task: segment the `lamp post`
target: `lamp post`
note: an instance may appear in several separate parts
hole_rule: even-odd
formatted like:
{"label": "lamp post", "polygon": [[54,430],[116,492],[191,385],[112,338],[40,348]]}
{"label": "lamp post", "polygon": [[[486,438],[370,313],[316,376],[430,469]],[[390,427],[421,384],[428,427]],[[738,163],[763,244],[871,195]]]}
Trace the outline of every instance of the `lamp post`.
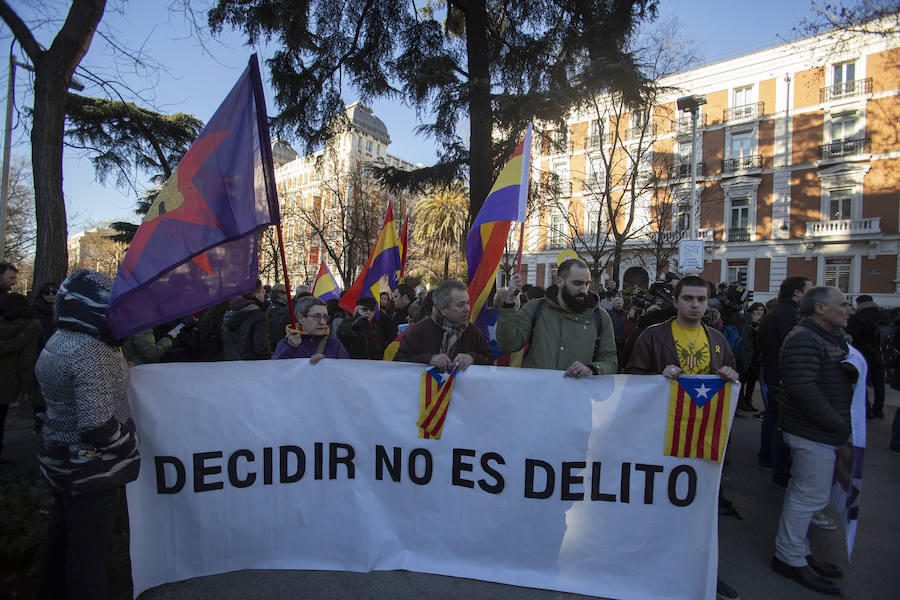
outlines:
{"label": "lamp post", "polygon": [[693,95],[681,97],[677,101],[677,107],[679,111],[691,113],[692,125],[691,170],[690,235],[691,240],[697,240],[696,213],[696,153],[697,131],[697,122],[699,106],[706,104],[708,99],[703,95]]}

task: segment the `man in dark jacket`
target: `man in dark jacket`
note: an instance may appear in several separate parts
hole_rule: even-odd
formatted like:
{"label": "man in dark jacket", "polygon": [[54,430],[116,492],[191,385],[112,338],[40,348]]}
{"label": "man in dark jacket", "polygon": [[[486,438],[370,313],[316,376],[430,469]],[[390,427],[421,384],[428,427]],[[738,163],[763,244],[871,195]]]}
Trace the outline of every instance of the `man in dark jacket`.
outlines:
{"label": "man in dark jacket", "polygon": [[263,310],[264,291],[261,282],[257,281],[257,285],[253,293],[239,296],[230,301],[228,310],[223,317],[222,330],[223,351],[225,360],[265,360],[271,358],[268,339],[268,326],[265,312]]}
{"label": "man in dark jacket", "polygon": [[284,338],[286,334],[286,328],[290,323],[290,316],[287,301],[286,288],[283,283],[276,283],[271,290],[270,303],[267,309],[266,314],[269,325],[269,345],[272,352],[274,352],[275,348],[280,340]]}
{"label": "man in dark jacket", "polygon": [[775,572],[794,579],[806,587],[824,593],[839,594],[841,589],[828,577],[840,577],[842,573],[838,567],[815,558],[811,552],[807,534],[814,513],[826,507],[829,501],[835,462],[835,450],[846,442],[851,432],[850,410],[853,384],[858,372],[843,360],[848,359],[849,349],[842,328],[846,327],[851,310],[846,298],[839,289],[831,287],[818,287],[809,290],[800,302],[800,312],[804,318],[786,337],[781,352],[781,386],[779,394],[779,423],[792,456],[792,476],[787,488],[775,541],[775,552],[771,565]]}
{"label": "man in dark jacket", "polygon": [[408,308],[416,299],[415,291],[409,284],[401,283],[391,291],[391,303],[393,307],[393,312],[389,314],[383,314],[384,321],[385,339],[392,340],[397,337],[399,326],[408,322]]}
{"label": "man in dark jacket", "polygon": [[610,317],[612,323],[617,352],[617,361],[620,368],[624,367],[623,352],[625,341],[624,329],[627,318],[627,314],[624,310],[624,300],[620,295],[616,295],[611,299],[612,304],[610,309],[607,311]]}
{"label": "man in dark jacket", "polygon": [[361,297],[357,301],[354,317],[343,320],[338,328],[337,337],[346,349],[352,359],[382,360],[385,348],[387,344],[383,329],[374,319],[376,308],[375,298],[370,297]]}
{"label": "man in dark jacket", "polygon": [[456,364],[461,371],[473,364],[486,365],[492,364],[493,358],[488,341],[479,328],[468,321],[469,311],[469,298],[465,284],[451,279],[438,287],[432,294],[434,306],[431,314],[407,329],[401,338],[399,348],[395,356],[394,361],[416,362],[430,364],[443,371],[451,369]]}
{"label": "man in dark jacket", "polygon": [[766,406],[761,427],[761,438],[758,456],[758,466],[763,469],[773,469],[772,481],[777,487],[785,488],[790,477],[790,454],[782,439],[781,432],[777,431],[778,413],[778,391],[781,384],[781,370],[779,362],[779,354],[782,343],[797,321],[799,303],[803,296],[813,285],[808,278],[798,276],[785,279],[780,286],[778,302],[774,309],[764,316],[760,324],[760,337],[763,362],[762,377],[766,392],[763,399]]}
{"label": "man in dark jacket", "polygon": [[869,295],[862,295],[857,298],[856,313],[849,319],[847,331],[852,337],[853,345],[862,353],[866,360],[868,368],[868,384],[872,386],[874,395],[872,405],[867,407],[867,414],[876,418],[884,418],[883,408],[885,397],[885,366],[882,361],[881,350],[881,341],[878,328],[878,322],[888,323],[890,319]]}

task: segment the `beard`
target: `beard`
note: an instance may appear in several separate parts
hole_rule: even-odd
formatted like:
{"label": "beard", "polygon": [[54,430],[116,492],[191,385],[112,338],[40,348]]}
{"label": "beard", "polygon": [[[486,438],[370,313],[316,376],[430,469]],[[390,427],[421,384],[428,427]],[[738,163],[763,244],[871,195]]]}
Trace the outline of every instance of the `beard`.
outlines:
{"label": "beard", "polygon": [[587,308],[586,299],[586,294],[571,294],[568,290],[564,283],[561,288],[561,297],[566,306],[571,312],[578,313],[582,312]]}

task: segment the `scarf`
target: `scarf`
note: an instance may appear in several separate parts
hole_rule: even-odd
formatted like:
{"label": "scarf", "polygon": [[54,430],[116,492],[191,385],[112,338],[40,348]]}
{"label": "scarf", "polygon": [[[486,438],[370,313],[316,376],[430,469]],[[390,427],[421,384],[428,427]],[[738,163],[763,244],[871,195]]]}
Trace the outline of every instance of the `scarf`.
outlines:
{"label": "scarf", "polygon": [[443,331],[443,335],[441,347],[441,353],[447,354],[452,360],[457,353],[455,349],[457,342],[469,324],[459,325],[451,322],[441,315],[435,306],[433,310],[431,318]]}

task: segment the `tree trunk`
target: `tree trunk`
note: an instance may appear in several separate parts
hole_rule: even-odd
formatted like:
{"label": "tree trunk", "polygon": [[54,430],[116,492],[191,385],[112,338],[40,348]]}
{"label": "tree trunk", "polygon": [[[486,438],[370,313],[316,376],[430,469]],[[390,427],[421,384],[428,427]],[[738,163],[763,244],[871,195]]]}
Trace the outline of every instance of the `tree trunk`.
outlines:
{"label": "tree trunk", "polygon": [[445,255],[443,273],[443,280],[444,282],[448,281],[449,277],[449,260],[450,254],[449,250],[445,251]]}
{"label": "tree trunk", "polygon": [[469,155],[469,178],[470,192],[469,225],[474,221],[492,187],[492,129],[493,123],[490,90],[490,66],[488,61],[487,36],[487,18],[484,1],[472,1],[465,6],[467,59],[470,86],[469,109],[470,128]]}
{"label": "tree trunk", "polygon": [[623,241],[616,240],[614,247],[613,258],[613,271],[612,276],[613,280],[615,280],[617,284],[621,285],[620,278],[620,264],[622,253]]}

